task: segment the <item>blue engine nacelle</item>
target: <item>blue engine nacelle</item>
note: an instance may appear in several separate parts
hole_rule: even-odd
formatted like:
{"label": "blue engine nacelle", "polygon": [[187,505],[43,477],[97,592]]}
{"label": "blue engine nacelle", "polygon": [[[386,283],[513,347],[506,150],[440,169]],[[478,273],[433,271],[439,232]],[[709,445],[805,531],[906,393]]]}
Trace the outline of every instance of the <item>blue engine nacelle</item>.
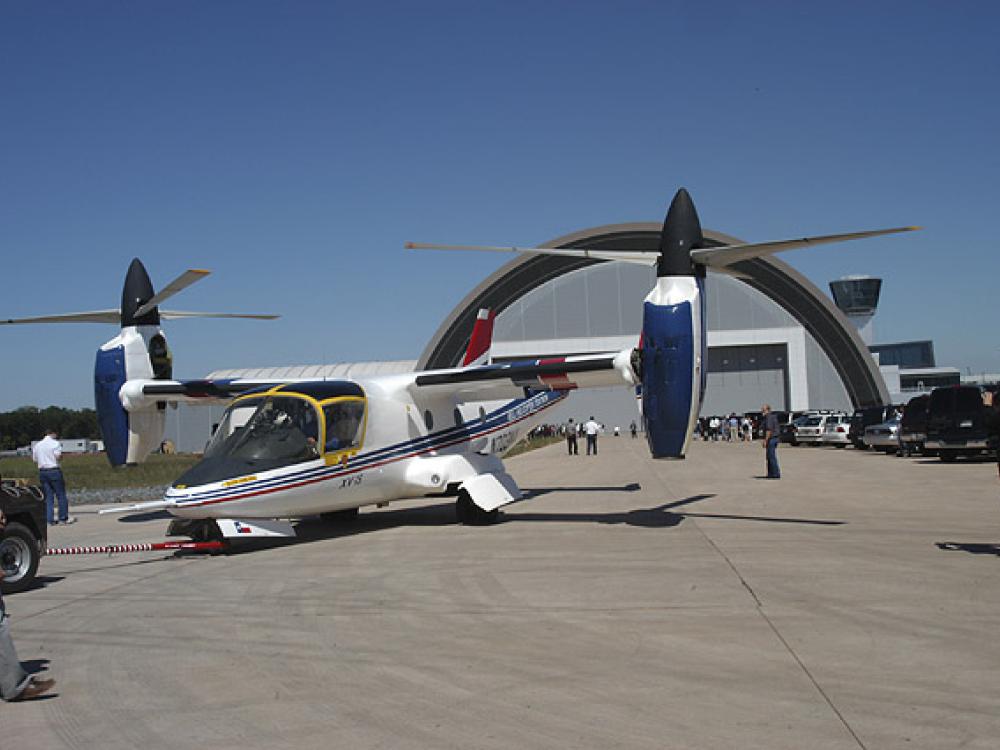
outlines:
{"label": "blue engine nacelle", "polygon": [[124,407],[121,395],[122,386],[130,380],[164,380],[170,378],[172,368],[169,350],[162,332],[156,325],[126,326],[116,338],[106,344],[97,352],[95,366],[95,407],[109,462],[114,466],[140,462],[158,447],[163,437],[165,422],[164,406],[160,404],[129,410]]}
{"label": "blue engine nacelle", "polygon": [[699,413],[704,387],[703,365],[705,348],[705,334],[702,323],[702,282],[690,275],[658,278],[657,285],[644,302],[643,321],[642,387],[643,418],[649,447],[654,458],[683,458],[686,453],[692,429]]}
{"label": "blue engine nacelle", "polygon": [[128,413],[123,407],[119,397],[120,389],[127,379],[125,365],[125,350],[123,345],[112,348],[98,350],[96,358],[94,377],[95,381],[95,404],[98,420],[108,459],[113,466],[125,465],[127,459],[129,426]]}

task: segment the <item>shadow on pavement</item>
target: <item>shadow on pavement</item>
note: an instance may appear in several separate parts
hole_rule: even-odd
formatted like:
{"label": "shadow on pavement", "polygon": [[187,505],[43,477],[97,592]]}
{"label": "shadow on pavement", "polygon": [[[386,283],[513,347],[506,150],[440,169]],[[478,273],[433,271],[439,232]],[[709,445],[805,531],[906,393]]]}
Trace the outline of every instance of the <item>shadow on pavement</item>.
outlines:
{"label": "shadow on pavement", "polygon": [[168,520],[174,517],[168,511],[164,510],[159,510],[150,512],[134,513],[120,516],[116,521],[120,523],[139,523],[158,520]]}
{"label": "shadow on pavement", "polygon": [[527,500],[542,496],[554,492],[599,492],[603,493],[626,492],[635,492],[641,490],[641,485],[637,483],[631,483],[623,486],[566,486],[539,488],[522,488],[523,500]]}
{"label": "shadow on pavement", "polygon": [[843,521],[719,514],[684,512],[671,512],[674,509],[715,497],[715,494],[699,494],[652,508],[606,513],[553,513],[549,512],[535,513],[506,513],[502,518],[506,521],[523,521],[528,522],[549,521],[580,522],[606,524],[621,524],[649,528],[663,528],[676,526],[687,517],[709,518],[766,522],[831,526],[844,525]]}
{"label": "shadow on pavement", "polygon": [[980,543],[937,542],[935,546],[942,550],[951,551],[961,551],[973,554],[985,554],[989,555],[1000,556],[1000,544]]}

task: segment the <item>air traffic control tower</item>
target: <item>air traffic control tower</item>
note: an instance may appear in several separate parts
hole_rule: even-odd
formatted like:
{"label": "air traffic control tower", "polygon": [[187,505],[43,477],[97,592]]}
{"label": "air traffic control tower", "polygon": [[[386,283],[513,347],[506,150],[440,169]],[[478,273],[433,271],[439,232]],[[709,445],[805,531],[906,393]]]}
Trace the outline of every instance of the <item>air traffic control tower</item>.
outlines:
{"label": "air traffic control tower", "polygon": [[862,339],[867,346],[873,345],[873,319],[878,303],[882,279],[868,276],[852,276],[830,282],[831,293],[837,306],[857,328]]}

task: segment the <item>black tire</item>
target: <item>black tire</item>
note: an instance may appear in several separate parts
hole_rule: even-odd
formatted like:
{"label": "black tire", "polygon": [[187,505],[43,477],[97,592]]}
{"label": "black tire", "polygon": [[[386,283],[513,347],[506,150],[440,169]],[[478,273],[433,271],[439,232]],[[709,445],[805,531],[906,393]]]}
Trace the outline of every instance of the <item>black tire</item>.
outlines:
{"label": "black tire", "polygon": [[494,524],[499,520],[499,510],[487,511],[480,508],[473,502],[471,497],[466,490],[462,490],[459,494],[456,503],[456,515],[459,523],[465,525],[473,525],[477,526]]}
{"label": "black tire", "polygon": [[320,514],[320,518],[325,522],[345,524],[357,521],[359,514],[359,508],[355,507],[337,511],[333,511]]}
{"label": "black tire", "polygon": [[942,462],[949,463],[953,462],[956,460],[958,453],[955,451],[943,449],[939,451],[939,457]]}
{"label": "black tire", "polygon": [[29,528],[18,522],[9,522],[0,544],[0,562],[5,574],[2,584],[4,593],[15,593],[29,588],[34,583],[41,556],[41,551],[39,541]]}

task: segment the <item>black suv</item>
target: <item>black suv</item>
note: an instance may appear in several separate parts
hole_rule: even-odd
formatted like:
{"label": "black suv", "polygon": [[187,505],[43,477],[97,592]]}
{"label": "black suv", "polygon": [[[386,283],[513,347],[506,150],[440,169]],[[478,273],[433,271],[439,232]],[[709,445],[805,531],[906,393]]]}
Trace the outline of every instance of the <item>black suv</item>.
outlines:
{"label": "black suv", "polygon": [[899,437],[900,446],[899,455],[908,456],[918,453],[922,455],[927,453],[926,444],[930,396],[925,394],[913,398],[906,404],[900,424]]}
{"label": "black suv", "polygon": [[14,593],[29,588],[35,579],[40,559],[47,547],[47,530],[44,502],[40,488],[8,480],[0,480],[0,506],[8,521],[0,539],[0,564],[5,574],[2,584],[3,593]]}
{"label": "black suv", "polygon": [[981,387],[960,385],[937,388],[931,392],[928,413],[926,449],[937,451],[941,461],[949,462],[961,455],[975,455],[983,451],[996,449],[995,439],[990,433],[987,411],[982,399]]}

